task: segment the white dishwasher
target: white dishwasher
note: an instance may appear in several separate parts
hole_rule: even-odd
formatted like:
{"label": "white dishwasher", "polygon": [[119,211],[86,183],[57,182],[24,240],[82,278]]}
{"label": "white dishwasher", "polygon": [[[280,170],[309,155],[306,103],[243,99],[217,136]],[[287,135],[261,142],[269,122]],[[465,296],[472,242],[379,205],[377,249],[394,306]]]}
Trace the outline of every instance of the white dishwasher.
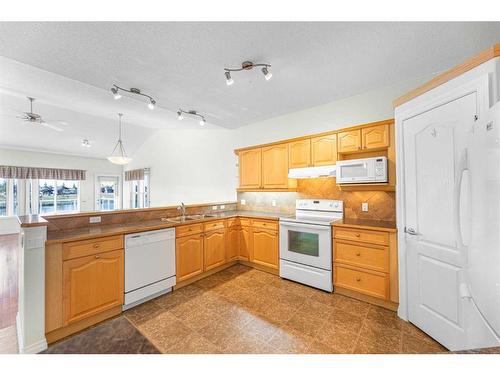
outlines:
{"label": "white dishwasher", "polygon": [[175,228],[159,230],[130,234],[125,236],[125,294],[123,310],[128,309],[148,300],[170,291],[176,283],[175,250]]}

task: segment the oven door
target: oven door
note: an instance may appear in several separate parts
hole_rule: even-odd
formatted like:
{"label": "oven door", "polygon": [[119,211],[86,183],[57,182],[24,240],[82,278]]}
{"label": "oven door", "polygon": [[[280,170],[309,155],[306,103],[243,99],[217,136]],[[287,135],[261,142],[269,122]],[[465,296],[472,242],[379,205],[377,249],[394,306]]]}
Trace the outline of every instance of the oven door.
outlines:
{"label": "oven door", "polygon": [[332,269],[331,227],[328,225],[317,225],[282,221],[280,224],[280,258],[285,260],[323,269],[328,270]]}
{"label": "oven door", "polygon": [[366,183],[375,181],[375,170],[373,160],[363,160],[358,161],[352,160],[353,161],[343,162],[342,161],[337,163],[337,173],[336,177],[337,179],[337,183]]}

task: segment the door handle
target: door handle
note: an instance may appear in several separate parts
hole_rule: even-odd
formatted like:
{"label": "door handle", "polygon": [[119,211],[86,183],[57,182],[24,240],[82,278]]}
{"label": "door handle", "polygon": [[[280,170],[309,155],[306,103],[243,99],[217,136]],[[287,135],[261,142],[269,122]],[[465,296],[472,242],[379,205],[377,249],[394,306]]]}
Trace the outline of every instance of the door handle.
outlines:
{"label": "door handle", "polygon": [[410,227],[405,227],[405,230],[404,228],[405,233],[412,235],[419,235],[419,233],[417,233],[415,229]]}

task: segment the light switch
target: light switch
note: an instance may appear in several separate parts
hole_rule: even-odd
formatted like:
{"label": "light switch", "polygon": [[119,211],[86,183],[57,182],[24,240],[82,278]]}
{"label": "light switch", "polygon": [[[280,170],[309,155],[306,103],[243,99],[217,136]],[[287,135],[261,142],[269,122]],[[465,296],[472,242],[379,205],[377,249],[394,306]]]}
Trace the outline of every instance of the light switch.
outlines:
{"label": "light switch", "polygon": [[368,212],[368,202],[363,202],[362,205],[362,211],[364,212]]}
{"label": "light switch", "polygon": [[241,205],[246,205],[246,200],[245,199],[241,199],[240,201]]}
{"label": "light switch", "polygon": [[100,223],[101,221],[101,217],[99,216],[93,216],[89,218],[89,222],[92,223]]}
{"label": "light switch", "polygon": [[274,207],[276,207],[277,203],[275,199],[274,198],[271,202],[271,205]]}

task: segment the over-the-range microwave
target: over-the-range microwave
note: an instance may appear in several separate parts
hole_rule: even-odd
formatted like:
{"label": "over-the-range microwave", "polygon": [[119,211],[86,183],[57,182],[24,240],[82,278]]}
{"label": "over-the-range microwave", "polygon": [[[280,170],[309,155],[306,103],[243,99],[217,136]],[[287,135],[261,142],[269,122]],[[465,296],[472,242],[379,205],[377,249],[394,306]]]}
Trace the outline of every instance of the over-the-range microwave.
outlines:
{"label": "over-the-range microwave", "polygon": [[345,160],[337,161],[336,180],[337,184],[362,183],[382,183],[387,182],[388,178],[387,169],[387,158],[383,156],[377,157],[359,159]]}

